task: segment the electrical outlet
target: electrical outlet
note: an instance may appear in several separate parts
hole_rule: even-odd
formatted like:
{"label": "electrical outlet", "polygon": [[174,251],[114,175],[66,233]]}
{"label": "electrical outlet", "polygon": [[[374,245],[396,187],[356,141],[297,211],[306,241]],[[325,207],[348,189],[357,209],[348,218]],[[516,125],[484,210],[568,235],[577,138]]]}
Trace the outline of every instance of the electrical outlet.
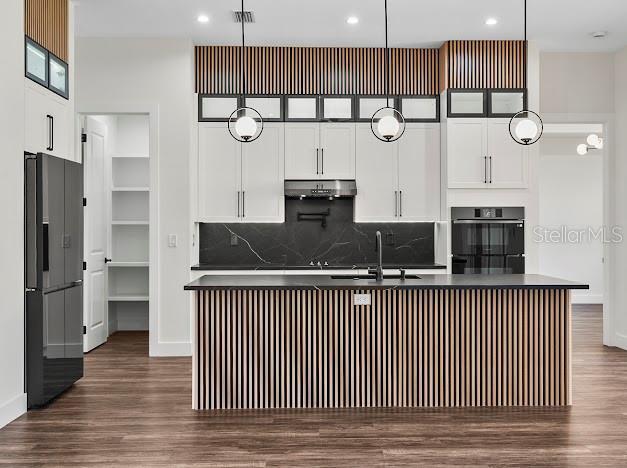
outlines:
{"label": "electrical outlet", "polygon": [[395,244],[395,237],[393,232],[390,232],[385,234],[385,239],[384,244],[388,246],[394,246]]}
{"label": "electrical outlet", "polygon": [[369,294],[354,294],[353,299],[354,297],[353,301],[354,305],[358,306],[359,305],[371,305],[371,295]]}
{"label": "electrical outlet", "polygon": [[177,247],[177,243],[178,243],[177,239],[177,235],[173,234],[169,234],[171,235],[168,235],[168,247],[173,248]]}
{"label": "electrical outlet", "polygon": [[231,234],[230,239],[230,245],[233,246],[238,246],[239,244],[239,239],[237,235],[235,234]]}

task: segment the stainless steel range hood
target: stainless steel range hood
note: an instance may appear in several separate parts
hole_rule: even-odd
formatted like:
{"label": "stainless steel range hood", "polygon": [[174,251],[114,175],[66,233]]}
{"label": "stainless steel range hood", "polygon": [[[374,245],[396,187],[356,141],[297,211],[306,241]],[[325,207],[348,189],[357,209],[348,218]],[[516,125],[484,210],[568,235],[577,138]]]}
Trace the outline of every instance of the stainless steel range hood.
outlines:
{"label": "stainless steel range hood", "polygon": [[354,197],[357,193],[356,183],[355,180],[285,180],[284,191],[285,197],[292,198],[327,198]]}

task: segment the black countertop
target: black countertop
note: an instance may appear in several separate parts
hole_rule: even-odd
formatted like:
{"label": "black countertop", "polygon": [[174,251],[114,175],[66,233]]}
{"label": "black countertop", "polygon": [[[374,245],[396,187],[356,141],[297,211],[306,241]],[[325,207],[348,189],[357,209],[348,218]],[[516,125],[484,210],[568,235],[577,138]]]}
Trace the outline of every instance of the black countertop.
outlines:
{"label": "black countertop", "polygon": [[[367,269],[375,266],[366,264],[344,265],[329,265],[325,266],[297,265],[261,265],[257,264],[251,265],[226,265],[204,264],[196,264],[191,267],[192,270],[201,271],[239,270],[244,271],[250,270],[259,271],[290,270],[313,270],[330,271],[331,275],[333,270],[340,270]],[[401,268],[409,270],[446,269],[446,265],[436,264],[410,264],[406,265],[390,264],[384,264],[382,268],[392,270]]]}
{"label": "black countertop", "polygon": [[587,285],[541,275],[424,275],[417,279],[408,279],[404,280],[387,278],[380,282],[370,279],[353,279],[349,277],[335,279],[330,275],[260,275],[206,275],[186,285],[184,290],[218,290],[241,289],[282,290],[309,290],[322,289],[326,290],[345,289],[351,290],[372,289],[525,289],[589,289]]}

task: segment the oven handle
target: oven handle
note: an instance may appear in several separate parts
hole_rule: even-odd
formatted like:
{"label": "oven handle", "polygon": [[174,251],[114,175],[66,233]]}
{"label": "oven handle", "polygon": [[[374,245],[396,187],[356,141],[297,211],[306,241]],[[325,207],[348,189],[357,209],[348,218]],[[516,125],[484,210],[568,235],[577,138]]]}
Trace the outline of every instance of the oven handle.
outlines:
{"label": "oven handle", "polygon": [[453,224],[520,224],[524,224],[524,221],[520,220],[499,220],[492,219],[488,220],[453,220]]}

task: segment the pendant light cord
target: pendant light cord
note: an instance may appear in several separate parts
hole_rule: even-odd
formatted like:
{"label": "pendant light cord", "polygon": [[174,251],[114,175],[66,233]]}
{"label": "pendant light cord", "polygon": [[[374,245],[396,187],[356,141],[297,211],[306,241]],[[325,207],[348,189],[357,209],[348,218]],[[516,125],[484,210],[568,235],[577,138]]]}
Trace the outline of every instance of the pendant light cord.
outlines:
{"label": "pendant light cord", "polygon": [[524,0],[524,51],[525,53],[523,67],[523,76],[524,82],[523,84],[526,89],[527,85],[527,71],[528,53],[527,30],[527,0]]}
{"label": "pendant light cord", "polygon": [[387,0],[385,0],[385,8],[384,6],[385,12],[385,44],[386,64],[385,68],[386,80],[386,106],[389,107],[389,57],[388,34],[388,6]]}
{"label": "pendant light cord", "polygon": [[[245,43],[244,6],[244,0],[241,0],[241,19],[242,41],[242,47],[240,61],[241,75],[240,92],[242,100],[244,99],[246,92],[246,80],[244,70],[244,63]],[[244,105],[244,102],[241,104]]]}

